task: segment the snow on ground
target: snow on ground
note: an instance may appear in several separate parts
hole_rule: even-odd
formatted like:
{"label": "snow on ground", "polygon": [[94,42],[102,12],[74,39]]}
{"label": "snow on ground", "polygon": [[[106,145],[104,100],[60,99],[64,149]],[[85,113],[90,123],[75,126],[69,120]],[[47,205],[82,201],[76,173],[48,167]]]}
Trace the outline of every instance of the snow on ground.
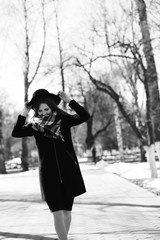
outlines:
{"label": "snow on ground", "polygon": [[123,162],[107,163],[107,161],[102,161],[104,160],[99,161],[96,165],[90,162],[90,163],[84,160],[86,159],[80,159],[80,162],[86,162],[85,164],[81,165],[81,169],[83,170],[92,169],[92,170],[101,169],[105,170],[106,172],[110,172],[118,175],[148,190],[156,194],[156,195],[160,195],[160,163],[156,161],[156,165],[158,174],[158,178],[151,178],[151,174],[150,167],[148,162],[142,162],[144,163],[138,162],[133,162],[129,163],[127,162]]}
{"label": "snow on ground", "polygon": [[121,177],[125,178],[142,187],[158,195],[160,195],[160,163],[158,162],[156,162],[157,170],[158,174],[158,178],[151,178],[151,173],[149,163],[147,162],[139,163],[141,162],[127,163],[121,162],[109,164],[104,161],[101,161],[96,164],[96,168],[103,168],[105,171],[120,175]]}

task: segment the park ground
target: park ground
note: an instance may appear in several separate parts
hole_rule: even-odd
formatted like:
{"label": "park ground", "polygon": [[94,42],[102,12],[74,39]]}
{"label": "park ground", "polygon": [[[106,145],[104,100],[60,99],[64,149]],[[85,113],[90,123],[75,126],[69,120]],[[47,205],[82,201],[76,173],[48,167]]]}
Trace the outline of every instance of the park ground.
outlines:
{"label": "park ground", "polygon": [[[72,223],[69,236],[69,240],[144,240],[160,240],[160,196],[157,194],[160,189],[159,178],[155,179],[150,179],[150,171],[148,163],[117,163],[107,164],[107,162],[101,161],[96,164],[86,162],[80,163],[80,165],[87,189],[86,193],[76,198],[72,215]],[[0,239],[11,240],[56,240],[57,238],[53,225],[53,217],[45,203],[41,201],[38,174],[38,169],[25,172],[12,173],[4,175],[0,175]],[[140,182],[143,187],[138,186]],[[157,166],[158,169],[158,161]]]}

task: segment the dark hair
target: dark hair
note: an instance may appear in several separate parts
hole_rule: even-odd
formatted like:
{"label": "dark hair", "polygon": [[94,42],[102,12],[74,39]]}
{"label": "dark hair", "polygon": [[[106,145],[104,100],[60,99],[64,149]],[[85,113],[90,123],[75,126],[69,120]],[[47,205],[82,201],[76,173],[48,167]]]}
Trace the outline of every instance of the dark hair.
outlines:
{"label": "dark hair", "polygon": [[59,114],[64,116],[68,115],[68,113],[59,108],[55,102],[54,101],[52,97],[48,96],[42,96],[36,100],[33,106],[33,109],[35,113],[34,116],[36,117],[38,116],[38,112],[40,104],[44,103],[48,105],[51,109],[52,113],[53,112],[57,111]]}

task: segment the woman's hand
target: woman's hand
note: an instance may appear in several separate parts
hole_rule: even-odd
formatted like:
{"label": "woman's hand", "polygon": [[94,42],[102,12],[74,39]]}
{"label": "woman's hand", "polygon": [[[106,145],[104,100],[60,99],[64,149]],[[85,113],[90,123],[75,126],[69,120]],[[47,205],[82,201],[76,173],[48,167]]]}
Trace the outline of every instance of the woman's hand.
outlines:
{"label": "woman's hand", "polygon": [[24,107],[21,115],[25,117],[27,117],[29,112],[31,109],[31,107],[28,107],[27,103],[29,102],[25,102],[24,105]]}
{"label": "woman's hand", "polygon": [[61,91],[60,92],[59,90],[58,95],[64,102],[68,103],[72,100],[65,92]]}

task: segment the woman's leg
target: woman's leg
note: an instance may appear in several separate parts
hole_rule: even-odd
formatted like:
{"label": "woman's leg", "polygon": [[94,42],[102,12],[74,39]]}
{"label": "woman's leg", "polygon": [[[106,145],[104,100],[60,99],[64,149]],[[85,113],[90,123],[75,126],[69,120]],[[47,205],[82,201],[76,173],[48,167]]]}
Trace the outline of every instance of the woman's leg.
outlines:
{"label": "woman's leg", "polygon": [[64,212],[61,210],[59,211],[57,211],[53,212],[54,220],[55,229],[58,236],[59,240],[68,240],[67,235],[66,224],[64,216]]}
{"label": "woman's leg", "polygon": [[64,216],[64,221],[67,233],[69,232],[69,230],[71,222],[71,211],[64,210],[63,212]]}

